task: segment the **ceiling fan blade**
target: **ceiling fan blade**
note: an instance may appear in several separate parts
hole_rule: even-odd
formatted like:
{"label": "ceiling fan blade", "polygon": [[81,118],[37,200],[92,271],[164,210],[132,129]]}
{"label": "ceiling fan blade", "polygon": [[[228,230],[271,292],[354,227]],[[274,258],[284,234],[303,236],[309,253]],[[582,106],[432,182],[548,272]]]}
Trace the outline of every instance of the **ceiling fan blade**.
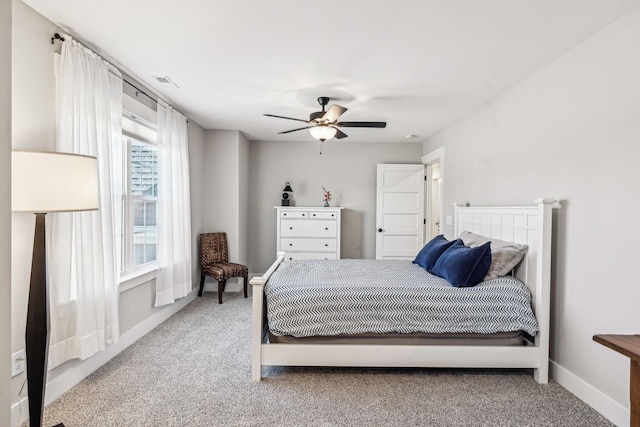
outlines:
{"label": "ceiling fan blade", "polygon": [[342,107],[337,105],[334,105],[330,107],[330,108],[324,115],[321,120],[324,121],[328,123],[332,123],[336,121],[343,113],[347,111],[347,108]]}
{"label": "ceiling fan blade", "polygon": [[309,123],[309,121],[307,120],[300,119],[288,117],[275,115],[269,114],[264,114],[264,116],[271,117],[286,119],[291,120],[299,121],[307,123]]}
{"label": "ceiling fan blade", "polygon": [[357,127],[378,128],[385,128],[386,126],[386,122],[339,122],[334,124],[337,126],[346,127]]}
{"label": "ceiling fan blade", "polygon": [[335,130],[337,131],[335,137],[337,139],[341,139],[346,137],[349,136],[340,130],[338,129]]}
{"label": "ceiling fan blade", "polygon": [[308,129],[314,126],[306,126],[308,127],[304,127],[290,130],[277,133],[280,134],[284,134],[293,132],[301,130]]}

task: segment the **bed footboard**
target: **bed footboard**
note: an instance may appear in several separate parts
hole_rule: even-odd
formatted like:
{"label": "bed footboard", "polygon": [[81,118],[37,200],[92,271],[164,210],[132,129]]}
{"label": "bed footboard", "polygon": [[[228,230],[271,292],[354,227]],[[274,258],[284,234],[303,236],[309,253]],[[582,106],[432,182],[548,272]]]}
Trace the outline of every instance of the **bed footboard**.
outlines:
{"label": "bed footboard", "polygon": [[272,274],[285,259],[285,252],[278,252],[277,257],[275,261],[263,276],[252,278],[250,282],[253,291],[252,312],[252,338],[251,359],[252,381],[261,381],[262,352],[262,346],[266,332],[267,325],[266,322],[266,312],[264,290],[265,285]]}

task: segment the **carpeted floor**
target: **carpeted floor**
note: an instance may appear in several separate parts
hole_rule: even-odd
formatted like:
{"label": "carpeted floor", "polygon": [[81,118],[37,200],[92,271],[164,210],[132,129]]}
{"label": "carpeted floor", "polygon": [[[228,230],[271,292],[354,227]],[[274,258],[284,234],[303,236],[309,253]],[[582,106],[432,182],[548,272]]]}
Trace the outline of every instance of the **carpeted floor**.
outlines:
{"label": "carpeted floor", "polygon": [[109,362],[46,408],[44,425],[54,425],[62,421],[68,427],[135,426],[611,426],[606,419],[556,383],[537,385],[529,370],[372,369],[352,368],[263,368],[263,382],[250,382],[250,338],[251,298],[243,299],[240,294],[225,294],[225,304],[217,305],[217,293],[206,293]]}

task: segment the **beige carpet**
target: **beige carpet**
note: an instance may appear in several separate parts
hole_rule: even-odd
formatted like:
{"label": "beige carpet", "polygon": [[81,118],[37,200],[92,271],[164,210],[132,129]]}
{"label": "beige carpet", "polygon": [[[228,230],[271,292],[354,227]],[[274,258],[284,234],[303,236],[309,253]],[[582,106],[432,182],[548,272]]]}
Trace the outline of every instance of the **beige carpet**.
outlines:
{"label": "beige carpet", "polygon": [[131,426],[611,426],[606,419],[556,383],[538,385],[528,370],[376,369],[353,368],[296,368],[274,367],[263,369],[264,380],[258,384],[250,381],[250,298],[244,300],[240,294],[225,294],[225,304],[217,305],[217,293],[207,293],[144,337],[46,408],[44,425],[54,425],[62,421],[68,427]]}

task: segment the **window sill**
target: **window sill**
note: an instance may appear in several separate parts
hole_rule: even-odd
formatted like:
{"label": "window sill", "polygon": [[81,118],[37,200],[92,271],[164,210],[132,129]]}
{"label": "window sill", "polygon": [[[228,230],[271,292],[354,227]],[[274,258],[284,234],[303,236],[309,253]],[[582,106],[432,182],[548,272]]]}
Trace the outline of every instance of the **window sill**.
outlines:
{"label": "window sill", "polygon": [[119,292],[121,293],[128,290],[147,282],[151,280],[156,278],[157,274],[157,263],[154,262],[148,265],[143,266],[140,268],[130,272],[123,274],[122,273],[120,277]]}

